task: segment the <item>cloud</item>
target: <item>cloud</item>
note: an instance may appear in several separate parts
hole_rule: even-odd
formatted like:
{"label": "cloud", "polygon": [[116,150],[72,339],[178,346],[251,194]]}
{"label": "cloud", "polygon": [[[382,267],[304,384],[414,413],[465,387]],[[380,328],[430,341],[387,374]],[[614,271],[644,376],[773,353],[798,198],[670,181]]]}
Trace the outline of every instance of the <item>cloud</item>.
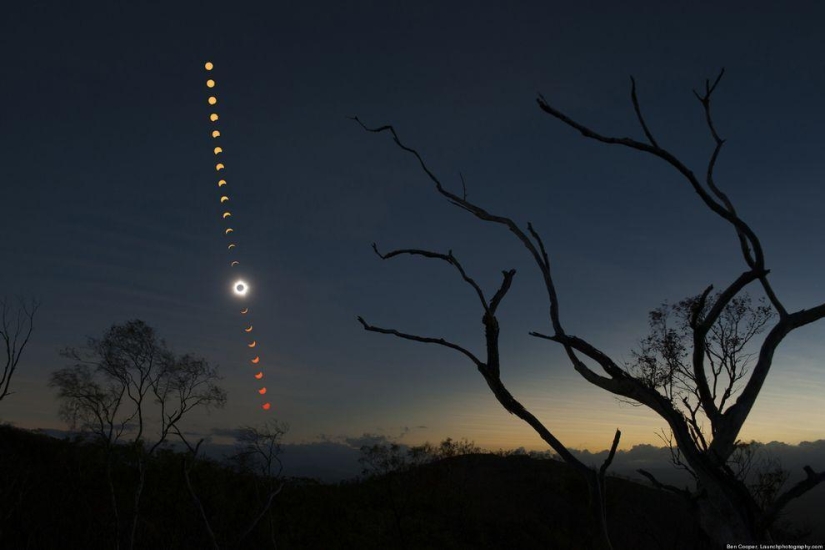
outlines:
{"label": "cloud", "polygon": [[343,442],[350,447],[359,450],[363,446],[386,445],[394,443],[394,438],[390,438],[384,435],[364,433],[363,435],[356,437],[344,437]]}
{"label": "cloud", "polygon": [[209,433],[214,436],[230,438],[237,439],[239,432],[239,428],[212,428]]}

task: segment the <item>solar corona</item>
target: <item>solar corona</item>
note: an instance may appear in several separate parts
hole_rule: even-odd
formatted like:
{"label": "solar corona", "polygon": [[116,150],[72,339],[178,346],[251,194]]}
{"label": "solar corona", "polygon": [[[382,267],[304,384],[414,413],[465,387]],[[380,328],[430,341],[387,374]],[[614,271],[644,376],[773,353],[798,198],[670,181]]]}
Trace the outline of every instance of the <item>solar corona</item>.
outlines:
{"label": "solar corona", "polygon": [[[248,354],[258,347],[258,339],[250,339],[253,329],[251,309],[245,302],[239,313],[244,317],[243,322],[240,326],[239,332],[247,343],[244,353]],[[208,116],[211,123],[210,128],[210,135],[213,140],[212,152],[215,156],[224,154],[223,144],[217,144],[224,134],[216,127],[220,118],[217,112],[210,112]],[[255,368],[251,375],[256,381],[256,391],[261,396],[266,396],[267,388],[261,384],[264,374],[259,353],[252,357],[247,355],[249,361]],[[206,86],[209,90],[207,99],[207,103],[211,106],[215,106],[218,102],[217,80],[211,74],[216,66],[211,62],[206,62],[203,67],[211,75],[206,81]],[[230,286],[232,293],[236,299],[245,301],[249,300],[251,286],[247,281],[241,278],[235,278]],[[217,179],[217,187],[219,188],[218,203],[223,206],[230,201],[231,188],[226,179]],[[236,231],[231,227],[223,227],[224,237],[233,241],[226,244],[226,248],[230,255],[234,256],[239,248],[236,237],[230,235]],[[232,256],[229,263],[229,268],[233,274],[238,273],[240,262]],[[226,223],[233,214],[227,210],[223,210],[220,216],[221,221]],[[222,176],[226,168],[225,163],[221,162],[215,165],[215,173],[220,172]],[[271,403],[265,400],[261,405],[261,409],[267,411],[271,409]]]}

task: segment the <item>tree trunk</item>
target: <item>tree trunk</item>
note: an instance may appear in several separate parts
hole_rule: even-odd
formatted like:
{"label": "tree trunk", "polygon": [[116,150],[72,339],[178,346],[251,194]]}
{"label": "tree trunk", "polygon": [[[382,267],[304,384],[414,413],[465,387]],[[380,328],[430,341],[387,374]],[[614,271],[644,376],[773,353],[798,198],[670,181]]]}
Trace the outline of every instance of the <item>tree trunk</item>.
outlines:
{"label": "tree trunk", "polygon": [[138,461],[139,479],[135,490],[134,507],[128,549],[133,550],[135,546],[136,531],[139,518],[139,507],[145,480],[145,468],[146,466],[143,457],[139,457]]}
{"label": "tree trunk", "polygon": [[699,497],[696,502],[698,510],[697,517],[700,526],[707,536],[717,545],[721,548],[728,544],[751,544],[759,542],[770,542],[769,534],[757,526],[758,507],[749,494],[741,494],[733,483],[723,483],[716,480],[700,480],[699,491]]}

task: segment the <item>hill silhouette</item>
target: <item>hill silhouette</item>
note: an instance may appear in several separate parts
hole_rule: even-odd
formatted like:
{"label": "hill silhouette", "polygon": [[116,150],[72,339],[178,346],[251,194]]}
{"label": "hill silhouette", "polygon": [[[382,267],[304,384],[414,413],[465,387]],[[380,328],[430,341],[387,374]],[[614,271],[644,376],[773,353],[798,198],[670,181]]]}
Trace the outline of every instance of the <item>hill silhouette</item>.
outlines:
{"label": "hill silhouette", "polygon": [[[191,469],[191,480],[221,548],[268,548],[274,539],[279,549],[381,549],[402,548],[475,549],[588,548],[597,529],[589,511],[587,487],[578,474],[562,463],[523,456],[472,455],[456,456],[398,471],[336,484],[325,484],[309,479],[287,479],[270,512],[242,542],[236,539],[263,504],[263,479],[214,460],[198,459]],[[0,548],[112,548],[112,511],[104,472],[103,447],[79,440],[62,440],[8,426],[0,426]],[[608,514],[615,548],[702,548],[702,543],[695,525],[687,519],[686,504],[676,497],[624,479],[610,477],[607,487]],[[137,540],[138,549],[196,549],[213,547],[182,476],[183,454],[165,450],[150,461]],[[120,505],[128,512],[131,484],[135,481],[127,447],[115,449],[113,476]]]}
{"label": "hill silhouette", "polygon": [[[271,509],[244,540],[237,539],[264,503],[266,480],[225,463],[198,458],[190,469],[192,485],[204,508],[220,548],[337,549],[579,549],[591,547],[598,530],[590,512],[586,484],[579,474],[562,462],[522,455],[466,454],[331,485],[305,478],[287,478]],[[59,439],[5,425],[0,430],[0,548],[27,548],[113,548],[113,515],[105,477],[103,447],[77,439]],[[606,499],[611,536],[615,549],[692,549],[709,547],[688,514],[688,504],[677,496],[625,479],[609,476]],[[214,547],[182,476],[185,454],[166,450],[150,460],[136,547],[148,549],[197,549]],[[126,446],[114,450],[113,479],[122,508],[127,512],[134,475]]]}

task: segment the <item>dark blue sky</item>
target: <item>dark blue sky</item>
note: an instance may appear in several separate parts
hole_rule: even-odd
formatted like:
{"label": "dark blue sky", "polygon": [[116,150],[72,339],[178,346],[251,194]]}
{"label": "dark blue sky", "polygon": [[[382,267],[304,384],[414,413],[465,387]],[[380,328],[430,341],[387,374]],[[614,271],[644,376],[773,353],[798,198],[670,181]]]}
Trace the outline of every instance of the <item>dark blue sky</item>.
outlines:
{"label": "dark blue sky", "polygon": [[[547,331],[546,302],[526,253],[509,234],[481,223],[441,200],[415,164],[383,135],[366,134],[346,117],[356,114],[369,124],[393,123],[407,143],[418,148],[446,184],[458,187],[462,172],[471,198],[488,209],[534,225],[543,234],[553,263],[567,331],[586,336],[621,360],[646,332],[646,312],[665,300],[676,301],[713,283],[720,287],[743,270],[734,235],[664,163],[631,151],[592,143],[539,111],[534,99],[539,91],[555,106],[602,132],[641,138],[629,99],[629,74],[635,75],[644,112],[657,139],[700,173],[713,146],[692,89],[727,67],[714,104],[717,127],[727,140],[716,178],[763,241],[776,290],[793,310],[823,301],[825,165],[822,161],[825,82],[825,6],[812,2],[686,3],[680,6],[646,2],[524,3],[518,8],[475,3],[418,2],[404,6],[383,2],[236,5],[225,3],[74,4],[30,1],[4,9],[0,30],[0,121],[4,171],[0,295],[34,295],[43,302],[34,339],[15,381],[17,394],[0,403],[0,418],[27,427],[61,427],[53,392],[45,386],[50,372],[64,365],[56,349],[98,335],[114,322],[141,317],[179,350],[198,352],[221,366],[230,400],[226,409],[191,421],[192,430],[207,432],[261,419],[237,320],[214,180],[203,62],[214,61],[224,154],[233,186],[232,209],[245,274],[253,286],[260,346],[275,416],[290,423],[294,441],[343,438],[368,432],[420,441],[465,436],[486,447],[542,447],[538,437],[501,409],[472,365],[455,353],[364,332],[354,318],[460,342],[475,351],[482,347],[481,311],[472,292],[446,266],[407,258],[381,263],[369,246],[451,249],[491,293],[503,269],[518,268],[513,289],[501,309],[505,383],[570,446],[604,448],[618,425],[625,433],[623,446],[652,441],[662,425],[652,413],[621,404],[581,380],[553,345],[526,336],[529,330]],[[794,443],[823,437],[821,327],[810,327],[787,339],[743,436]]]}

